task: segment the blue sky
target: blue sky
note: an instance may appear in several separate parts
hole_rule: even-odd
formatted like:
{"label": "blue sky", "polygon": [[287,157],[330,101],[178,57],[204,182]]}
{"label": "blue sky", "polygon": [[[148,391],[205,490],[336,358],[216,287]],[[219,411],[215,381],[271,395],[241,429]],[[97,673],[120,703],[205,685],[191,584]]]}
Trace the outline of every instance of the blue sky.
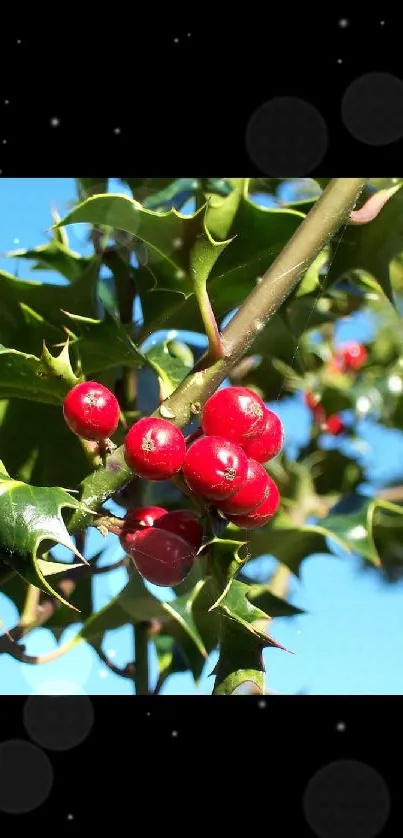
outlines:
{"label": "blue sky", "polygon": [[[360,561],[346,555],[331,556],[314,555],[302,564],[301,580],[292,580],[291,600],[308,613],[296,618],[274,620],[270,632],[295,654],[289,655],[273,649],[265,653],[269,688],[281,693],[336,694],[400,694],[403,690],[403,582],[388,587],[374,574],[359,573]],[[51,207],[55,206],[63,217],[75,195],[74,181],[70,178],[2,178],[0,182],[0,254],[12,249],[30,247],[47,242],[46,231],[52,223]],[[84,642],[65,656],[51,663],[35,667],[21,664],[5,655],[0,656],[0,689],[2,693],[64,692],[131,694],[132,683],[113,675]],[[379,486],[392,476],[403,480],[403,434],[377,427],[364,420],[359,427],[369,479]],[[308,412],[303,404],[287,401],[279,405],[290,450],[303,439],[309,428]],[[108,634],[104,648],[119,666],[133,659],[133,633],[130,626]],[[190,675],[174,675],[165,686],[163,694],[211,693],[212,679],[207,676],[215,663],[214,656],[207,664],[200,684],[196,689]],[[94,595],[97,607],[101,607],[124,586],[127,577],[123,570],[96,579]],[[343,324],[338,331],[338,340],[354,337],[364,339],[369,338],[372,324],[361,316]],[[53,648],[55,641],[47,629],[38,629],[28,636],[25,648],[28,654],[42,653]],[[12,627],[19,618],[14,605],[0,592],[0,616],[7,627]],[[85,228],[79,226],[69,229],[70,246],[85,253]],[[104,561],[108,563],[122,556],[117,538],[111,535]],[[29,263],[19,262],[19,277],[27,279],[50,279],[51,275],[31,272]],[[91,554],[105,542],[92,529],[88,547]],[[16,262],[0,256],[0,269],[14,272]],[[271,570],[272,559],[260,560],[260,570]],[[154,657],[150,652],[153,678],[156,672]],[[62,642],[71,637],[71,630],[62,637]],[[152,588],[154,593],[165,594],[160,589]],[[117,184],[115,191],[122,191],[122,186]],[[61,547],[60,558],[65,557]]]}

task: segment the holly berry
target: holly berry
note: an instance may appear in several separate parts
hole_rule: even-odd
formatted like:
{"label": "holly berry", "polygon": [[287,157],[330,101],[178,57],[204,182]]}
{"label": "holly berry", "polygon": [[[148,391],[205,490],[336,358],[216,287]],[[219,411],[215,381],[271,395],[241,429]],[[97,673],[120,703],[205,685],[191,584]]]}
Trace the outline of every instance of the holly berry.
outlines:
{"label": "holly berry", "polygon": [[271,410],[265,408],[265,421],[263,429],[259,436],[251,441],[244,443],[242,447],[247,455],[261,463],[264,463],[276,456],[280,451],[283,445],[284,437],[284,431],[282,423],[279,417]]}
{"label": "holly berry", "polygon": [[92,381],[88,381],[78,384],[70,390],[64,401],[63,410],[65,420],[71,431],[83,439],[101,441],[108,439],[116,430],[119,421],[120,413],[119,403],[113,393],[103,385]]}
{"label": "holly berry", "polygon": [[159,519],[167,514],[167,510],[163,508],[155,506],[150,506],[148,507],[139,507],[127,513],[124,519],[124,528],[133,530],[137,528],[141,528],[153,526],[156,522]]}
{"label": "holly berry", "polygon": [[355,371],[360,369],[366,362],[368,355],[366,348],[358,342],[351,341],[341,346],[339,353],[344,363],[346,369]]}
{"label": "holly berry", "polygon": [[269,493],[270,489],[270,478],[262,465],[251,458],[248,461],[248,467],[246,481],[239,491],[228,499],[220,503],[220,509],[224,514],[235,515],[239,515],[248,514],[257,508],[265,499]]}
{"label": "holly berry", "polygon": [[124,446],[124,454],[127,465],[137,476],[154,481],[169,479],[180,470],[186,453],[186,447],[184,437],[180,429],[167,420],[151,417],[144,417],[136,422],[130,429],[125,439]]}
{"label": "holly berry", "polygon": [[203,533],[203,528],[195,514],[187,510],[177,510],[175,511],[167,512],[156,520],[154,526],[177,535],[198,549],[202,543]]}
{"label": "holly berry", "polygon": [[338,414],[330,415],[322,425],[322,430],[332,435],[338,435],[343,432],[344,428],[344,424],[342,418]]}
{"label": "holly berry", "polygon": [[230,441],[218,436],[204,436],[194,442],[187,450],[183,465],[183,475],[188,485],[193,491],[209,500],[221,501],[226,499],[237,492],[241,487],[246,478],[248,467],[248,459],[241,447]]}
{"label": "holly berry", "polygon": [[205,434],[219,436],[241,445],[254,438],[263,430],[265,421],[264,417],[266,408],[261,398],[251,390],[243,387],[230,387],[216,391],[207,401],[204,407],[201,418],[201,425]]}
{"label": "holly berry", "polygon": [[320,401],[320,396],[316,393],[308,391],[304,393],[304,400],[305,404],[309,409],[313,411],[319,405]]}
{"label": "holly berry", "polygon": [[268,486],[269,490],[266,499],[253,511],[246,515],[227,515],[228,519],[239,527],[246,529],[254,529],[264,526],[275,514],[279,508],[280,500],[280,494],[276,484],[268,474]]}
{"label": "holly berry", "polygon": [[132,531],[123,529],[120,539],[122,545],[126,552],[132,559],[139,573],[151,583],[161,586],[174,586],[182,582],[191,569],[196,557],[196,548],[192,545],[174,533],[154,526]]}
{"label": "holly berry", "polygon": [[318,404],[314,409],[312,413],[313,423],[314,421],[315,425],[320,426],[326,421],[326,414],[324,408],[321,404]]}

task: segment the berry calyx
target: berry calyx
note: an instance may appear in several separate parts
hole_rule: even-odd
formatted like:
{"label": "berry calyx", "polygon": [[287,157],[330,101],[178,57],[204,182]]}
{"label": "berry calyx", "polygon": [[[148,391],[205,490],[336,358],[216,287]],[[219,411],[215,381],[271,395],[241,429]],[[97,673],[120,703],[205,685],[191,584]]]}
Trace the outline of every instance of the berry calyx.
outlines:
{"label": "berry calyx", "polygon": [[130,429],[126,436],[124,443],[124,454],[125,460],[130,469],[138,476],[152,481],[165,480],[170,478],[180,470],[186,453],[185,439],[180,429],[167,420],[151,417],[144,417],[136,422]]}
{"label": "berry calyx", "polygon": [[344,424],[342,418],[337,414],[333,414],[327,418],[325,422],[322,424],[321,429],[326,432],[332,435],[338,435],[343,432],[344,428]]}
{"label": "berry calyx", "polygon": [[248,514],[256,509],[265,499],[268,495],[270,490],[270,478],[262,465],[251,458],[248,461],[248,468],[245,482],[241,489],[228,499],[222,502],[219,508],[224,514],[237,515]]}
{"label": "berry calyx", "polygon": [[176,534],[158,528],[154,526],[138,530],[130,531],[123,531],[120,537],[120,541],[125,551],[132,558],[138,572],[148,581],[159,586],[174,586],[182,582],[193,566],[196,556],[196,548]]}
{"label": "berry calyx", "polygon": [[241,445],[258,436],[263,429],[265,421],[265,405],[261,398],[251,390],[247,388],[234,386],[219,390],[208,399],[202,411],[201,422],[202,429],[206,435],[222,436],[226,439]]}
{"label": "berry calyx", "polygon": [[148,507],[139,507],[127,513],[123,521],[123,527],[126,529],[133,529],[153,526],[156,522],[159,519],[167,514],[167,510],[163,508],[155,506],[150,506]]}
{"label": "berry calyx", "polygon": [[168,512],[163,515],[158,517],[154,524],[157,528],[173,533],[198,549],[201,545],[203,536],[203,528],[195,514],[187,510],[177,510]]}
{"label": "berry calyx", "polygon": [[229,440],[216,436],[204,436],[194,442],[187,450],[183,465],[183,475],[189,487],[196,493],[209,500],[221,501],[226,499],[239,490],[246,478],[248,467],[248,459],[242,448]]}
{"label": "berry calyx", "polygon": [[360,369],[365,363],[368,356],[367,349],[361,343],[354,341],[350,341],[340,347],[339,353],[344,363],[345,369],[355,371]]}
{"label": "berry calyx", "polygon": [[284,440],[284,431],[282,423],[279,417],[274,412],[265,407],[265,420],[263,430],[257,438],[249,442],[243,444],[243,448],[248,457],[250,457],[261,463],[265,463],[275,457],[281,451]]}
{"label": "berry calyx", "polygon": [[83,439],[101,441],[108,439],[116,430],[119,422],[120,412],[119,404],[113,393],[103,385],[92,381],[85,381],[72,388],[64,399],[63,412],[66,423],[72,432]]}
{"label": "berry calyx", "polygon": [[269,475],[267,475],[269,482],[269,489],[266,499],[254,511],[246,515],[227,515],[228,519],[239,527],[246,529],[254,529],[264,526],[276,513],[279,507],[280,501],[280,494],[276,484]]}

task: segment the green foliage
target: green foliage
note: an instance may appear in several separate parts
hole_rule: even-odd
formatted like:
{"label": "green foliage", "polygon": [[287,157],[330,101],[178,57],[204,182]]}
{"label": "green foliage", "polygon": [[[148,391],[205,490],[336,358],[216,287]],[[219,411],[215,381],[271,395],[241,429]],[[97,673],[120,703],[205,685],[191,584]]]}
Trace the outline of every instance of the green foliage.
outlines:
{"label": "green foliage", "polygon": [[[287,572],[300,577],[305,559],[314,553],[326,558],[337,544],[345,558],[359,553],[365,567],[393,581],[402,571],[401,533],[403,508],[397,503],[359,497],[365,473],[358,457],[323,445],[321,430],[314,422],[306,445],[292,461],[283,453],[266,467],[281,488],[282,510],[261,530],[240,530],[207,511],[204,547],[189,577],[175,589],[175,598],[164,603],[152,595],[127,558],[128,580],[122,591],[99,610],[94,609],[92,576],[100,569],[98,554],[89,567],[50,560],[47,551],[58,542],[79,556],[72,537],[94,523],[94,510],[108,515],[103,505],[109,498],[128,506],[158,503],[169,508],[192,508],[193,500],[181,493],[180,483],[158,485],[134,479],[119,448],[108,456],[106,468],[99,468],[93,454],[63,422],[62,402],[71,385],[88,378],[106,383],[119,397],[123,420],[114,442],[122,442],[125,424],[155,409],[155,392],[163,402],[184,382],[195,362],[193,349],[169,330],[209,331],[204,302],[209,299],[218,324],[244,301],[300,226],[330,178],[295,183],[294,199],[270,209],[256,204],[256,193],[265,192],[278,200],[283,180],[271,178],[121,178],[134,197],[110,193],[110,178],[76,178],[77,200],[63,220],[53,210],[53,225],[48,243],[7,254],[24,270],[57,272],[65,283],[35,282],[0,271],[0,456],[5,463],[0,478],[0,589],[24,613],[28,583],[41,589],[41,603],[60,603],[44,623],[58,639],[66,626],[80,622],[80,629],[67,648],[86,641],[101,655],[106,632],[127,625],[147,627],[149,642],[154,644],[159,666],[158,692],[172,673],[190,670],[197,684],[212,650],[219,650],[211,688],[215,695],[229,695],[250,681],[261,693],[265,690],[263,650],[285,650],[267,631],[271,619],[303,614],[289,599]],[[232,382],[255,388],[266,401],[308,391],[318,393],[326,416],[350,408],[356,418],[346,434],[359,451],[356,419],[369,413],[387,426],[403,429],[403,329],[400,316],[403,281],[402,192],[400,181],[377,216],[366,225],[346,224],[312,259],[295,290],[279,304],[267,327],[259,332],[251,351],[230,373]],[[364,367],[357,373],[337,373],[331,366],[337,323],[355,311],[371,311],[379,324]],[[88,224],[88,240],[94,244],[94,255],[85,258],[69,246],[70,224]],[[274,557],[281,576],[254,580],[252,560],[268,555]],[[371,190],[390,187],[392,179],[371,179]],[[133,323],[133,303],[140,304],[145,322]],[[196,208],[189,216],[181,211],[190,197]],[[72,582],[72,595],[64,593],[66,579]]]}

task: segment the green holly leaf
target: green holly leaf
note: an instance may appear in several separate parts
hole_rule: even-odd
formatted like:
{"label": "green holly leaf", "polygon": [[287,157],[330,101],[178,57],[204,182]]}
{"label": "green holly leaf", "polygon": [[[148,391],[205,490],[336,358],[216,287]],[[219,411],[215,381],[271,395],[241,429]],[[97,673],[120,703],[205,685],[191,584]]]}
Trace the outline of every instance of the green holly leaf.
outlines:
{"label": "green holly leaf", "polygon": [[[284,513],[279,513],[271,522],[261,529],[245,532],[245,538],[248,537],[248,546],[252,559],[264,555],[273,555],[290,569],[294,575],[299,576],[301,564],[305,558],[314,553],[330,553],[326,538],[333,534],[326,530],[324,526],[303,526],[299,527],[293,524],[292,519]],[[341,541],[343,548],[345,544]]]}
{"label": "green holly leaf", "polygon": [[106,193],[108,185],[109,178],[76,178],[77,190],[80,200],[83,200],[99,193]]}
{"label": "green holly leaf", "polygon": [[[34,487],[11,478],[3,472],[0,476],[0,558],[27,581],[58,599],[63,604],[74,608],[47,582],[47,577],[55,572],[55,563],[47,563],[38,556],[38,549],[43,542],[59,543],[71,550],[77,557],[82,558],[68,533],[61,515],[62,508],[78,509],[82,504],[60,488]],[[60,562],[57,566],[60,572],[63,567]],[[70,569],[71,565],[64,567]]]}
{"label": "green holly leaf", "polygon": [[334,537],[335,535],[347,551],[359,554],[373,564],[379,567],[381,563],[379,558],[374,539],[373,530],[373,524],[376,505],[374,501],[363,500],[363,503],[357,511],[345,514],[336,514],[332,513],[321,520],[321,527]]}
{"label": "green holly leaf", "polygon": [[228,235],[237,212],[238,208],[248,178],[234,178],[229,181],[231,181],[232,190],[229,195],[223,197],[213,193],[208,196],[209,200],[208,207],[206,213],[206,226],[213,238],[217,240],[224,240]]}
{"label": "green holly leaf", "polygon": [[216,599],[210,610],[212,610],[217,607],[228,591],[232,581],[237,573],[240,571],[249,557],[249,553],[246,542],[228,539],[214,538],[209,544],[208,548],[209,550],[211,567],[214,578]]}
{"label": "green holly leaf", "polygon": [[161,400],[164,400],[169,397],[189,373],[192,366],[170,352],[169,341],[165,341],[155,345],[145,352],[145,357],[159,379]]}
{"label": "green holly leaf", "polygon": [[[66,286],[20,280],[10,274],[0,271],[0,297],[2,304],[0,311],[0,332],[2,343],[19,351],[40,354],[44,339],[49,344],[55,341],[55,326],[60,340],[65,340],[65,335],[62,330],[64,319],[63,310],[73,311],[77,314],[93,317],[97,316],[96,301],[96,291],[100,264],[99,259],[94,258],[89,263],[88,267],[74,284]],[[22,305],[27,307],[42,319],[42,328],[27,328],[26,310]],[[50,324],[51,330],[46,329],[46,324]]]}
{"label": "green holly leaf", "polygon": [[270,646],[287,651],[282,645],[268,635],[263,627],[270,622],[270,617],[249,600],[249,586],[241,582],[234,580],[220,603],[219,608],[222,617],[221,622],[221,638],[219,659],[214,671],[216,677],[214,689],[214,695],[232,694],[242,684],[249,681],[254,683],[260,691],[264,692],[264,667],[262,655],[263,649]]}
{"label": "green holly leaf", "polygon": [[306,613],[305,611],[295,606],[288,602],[283,598],[278,596],[271,591],[270,584],[251,583],[249,587],[248,599],[255,605],[270,615],[271,618],[295,616]]}
{"label": "green holly leaf", "polygon": [[71,345],[78,354],[84,374],[88,376],[94,373],[123,365],[138,368],[144,365],[146,358],[138,349],[129,335],[129,327],[125,327],[107,311],[103,320],[81,316],[65,311],[64,314],[69,324],[69,332],[71,329]]}
{"label": "green holly leaf", "polygon": [[0,398],[16,398],[29,399],[45,403],[60,405],[70,388],[80,381],[80,378],[76,377],[71,367],[67,343],[58,356],[52,356],[44,343],[41,358],[9,348],[0,345]]}
{"label": "green holly leaf", "polygon": [[[36,271],[56,271],[73,283],[80,278],[82,274],[88,267],[90,260],[88,257],[81,257],[80,254],[73,251],[64,243],[58,240],[55,235],[52,241],[44,245],[39,246],[33,249],[19,249],[7,252],[5,257],[21,259],[35,262],[30,269]],[[60,236],[61,231],[65,232],[63,228],[58,228],[55,232]]]}
{"label": "green holly leaf", "polygon": [[333,241],[332,246],[332,258],[326,280],[327,285],[332,283],[356,271],[364,272],[371,277],[393,305],[394,301],[390,278],[390,263],[403,249],[403,229],[402,225],[403,211],[403,197],[402,184],[397,184],[394,193],[374,220],[361,226],[349,225],[344,231],[340,241]]}

